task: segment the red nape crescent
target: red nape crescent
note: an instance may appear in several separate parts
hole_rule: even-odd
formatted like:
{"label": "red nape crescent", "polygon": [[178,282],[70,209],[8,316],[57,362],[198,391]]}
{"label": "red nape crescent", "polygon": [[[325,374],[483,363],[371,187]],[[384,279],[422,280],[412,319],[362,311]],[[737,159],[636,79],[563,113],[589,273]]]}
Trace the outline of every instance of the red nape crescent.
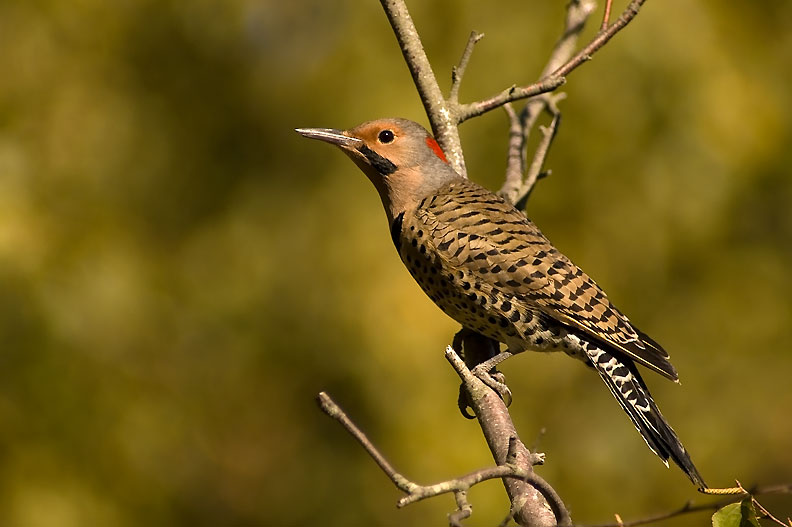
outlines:
{"label": "red nape crescent", "polygon": [[445,156],[443,151],[435,139],[431,137],[426,137],[426,143],[440,159],[444,162],[448,164],[448,160]]}

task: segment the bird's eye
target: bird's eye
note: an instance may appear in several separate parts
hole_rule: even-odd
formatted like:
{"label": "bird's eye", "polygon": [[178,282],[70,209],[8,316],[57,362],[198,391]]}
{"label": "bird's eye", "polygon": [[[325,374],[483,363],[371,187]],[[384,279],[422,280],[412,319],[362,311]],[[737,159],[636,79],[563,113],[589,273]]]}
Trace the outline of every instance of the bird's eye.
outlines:
{"label": "bird's eye", "polygon": [[393,131],[387,129],[381,131],[378,135],[378,139],[380,143],[386,144],[391,143],[395,138]]}

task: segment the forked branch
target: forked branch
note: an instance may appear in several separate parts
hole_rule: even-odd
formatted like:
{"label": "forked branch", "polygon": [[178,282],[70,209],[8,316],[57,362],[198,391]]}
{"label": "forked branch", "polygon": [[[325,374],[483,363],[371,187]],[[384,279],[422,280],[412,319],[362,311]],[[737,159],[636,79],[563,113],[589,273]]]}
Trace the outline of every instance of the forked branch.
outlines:
{"label": "forked branch", "polygon": [[[544,496],[556,512],[559,526],[571,526],[569,515],[560,498],[545,480],[536,474],[529,466],[521,466],[519,451],[521,445],[515,437],[509,441],[509,449],[506,463],[493,467],[478,470],[457,478],[430,485],[421,485],[413,482],[396,471],[385,457],[337,404],[323,391],[317,396],[317,401],[323,411],[342,425],[363,447],[395,485],[406,494],[397,503],[398,508],[429,498],[448,493],[454,493],[458,509],[449,515],[450,525],[457,525],[470,515],[471,508],[466,498],[467,491],[475,485],[488,480],[510,478],[529,484]],[[470,374],[461,359],[456,357],[455,369],[461,362],[461,367]]]}
{"label": "forked branch", "polygon": [[526,153],[525,144],[535,120],[526,121],[523,117],[528,113],[526,108],[519,117],[510,105],[505,106],[510,123],[509,142],[506,175],[503,185],[499,193],[502,197],[516,206],[522,208],[538,180],[550,172],[542,172],[550,147],[559,127],[561,115],[552,96],[547,95],[538,100],[552,117],[550,125],[546,127],[540,125],[540,130],[543,136],[535,152],[531,162],[526,170]]}
{"label": "forked branch", "polygon": [[[582,64],[587,61],[613,37],[633,20],[646,0],[632,0],[625,10],[613,24],[609,25],[597,33],[590,43],[574,56],[550,72],[545,72],[540,80],[532,84],[520,87],[511,87],[493,96],[483,100],[459,106],[457,110],[459,123],[476,116],[480,115],[509,102],[542,94],[556,89],[566,82],[566,76]],[[574,29],[578,34],[591,11],[588,6],[593,6],[593,2],[572,2],[567,12],[571,12],[583,5],[579,15],[582,19],[579,29]]]}
{"label": "forked branch", "polygon": [[482,37],[474,32],[469,39],[461,60],[452,79],[452,84],[448,99],[444,97],[435,76],[404,0],[379,0],[391,25],[422,101],[435,137],[445,152],[453,168],[461,175],[466,177],[466,168],[457,126],[467,120],[513,101],[530,98],[556,90],[566,82],[566,75],[588,60],[616,34],[634,19],[645,0],[633,0],[616,21],[601,30],[587,46],[573,57],[562,63],[558,58],[572,55],[569,51],[595,5],[593,0],[572,0],[568,6],[565,31],[554,49],[548,64],[552,69],[546,68],[537,82],[523,86],[512,86],[487,99],[464,104],[457,103],[462,73],[470,58],[474,44]]}

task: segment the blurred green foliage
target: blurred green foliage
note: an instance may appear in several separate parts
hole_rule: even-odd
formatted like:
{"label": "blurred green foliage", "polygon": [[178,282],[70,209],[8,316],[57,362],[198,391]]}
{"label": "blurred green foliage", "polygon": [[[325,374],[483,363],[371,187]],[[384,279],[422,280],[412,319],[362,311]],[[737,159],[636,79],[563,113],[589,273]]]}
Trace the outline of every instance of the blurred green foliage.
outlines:
{"label": "blurred green foliage", "polygon": [[[345,433],[315,408],[313,394],[327,389],[406,475],[427,484],[492,463],[476,424],[460,418],[455,405],[457,381],[441,355],[456,327],[414,285],[393,250],[375,191],[342,154],[293,134],[294,126],[347,127],[375,117],[400,116],[426,121],[399,51],[377,1],[322,2],[129,0],[3,0],[0,11],[0,526],[173,525],[441,525],[454,502],[444,497],[395,511],[396,490]],[[590,273],[637,324],[669,349],[683,380],[681,388],[653,376],[647,381],[711,486],[792,481],[792,353],[792,96],[792,4],[779,0],[751,3],[666,1],[649,2],[633,24],[569,79],[561,130],[547,163],[554,175],[539,183],[528,212],[559,247]],[[512,414],[527,443],[546,426],[540,447],[549,457],[541,472],[565,498],[577,521],[604,521],[617,511],[626,519],[668,509],[696,496],[679,470],[665,470],[645,446],[595,375],[565,358],[534,355],[517,357],[504,366],[516,399]],[[471,28],[488,34],[474,54],[461,94],[465,102],[535,78],[563,24],[563,3],[506,1],[491,5],[447,1],[410,3],[435,69],[444,87]],[[471,176],[492,188],[502,179],[507,131],[503,112],[494,112],[461,128]],[[475,512],[469,526],[492,525],[508,510],[501,486],[491,482],[470,493]],[[781,517],[792,514],[789,500],[761,500]]]}
{"label": "blurred green foliage", "polygon": [[752,498],[749,497],[744,499],[740,502],[727,505],[713,514],[712,521],[713,527],[761,527],[758,521],[755,508],[753,504]]}

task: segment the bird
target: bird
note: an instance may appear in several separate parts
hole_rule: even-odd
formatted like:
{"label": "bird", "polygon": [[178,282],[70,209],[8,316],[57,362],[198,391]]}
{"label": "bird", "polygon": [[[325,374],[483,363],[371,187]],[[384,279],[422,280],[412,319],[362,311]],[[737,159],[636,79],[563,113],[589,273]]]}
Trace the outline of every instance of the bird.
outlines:
{"label": "bird", "polygon": [[399,117],[365,122],[347,130],[324,128],[298,128],[294,130],[305,137],[329,143],[341,149],[364,173],[377,190],[385,210],[392,240],[403,263],[420,287],[441,310],[468,330],[492,339],[515,351],[563,352],[594,368],[652,451],[667,465],[670,457],[697,487],[708,488],[678,437],[659,410],[638,369],[637,364],[678,383],[678,375],[663,347],[634,326],[610,301],[606,294],[586,273],[560,252],[525,214],[493,192],[459,174],[452,168],[440,146],[428,131],[418,123]]}

